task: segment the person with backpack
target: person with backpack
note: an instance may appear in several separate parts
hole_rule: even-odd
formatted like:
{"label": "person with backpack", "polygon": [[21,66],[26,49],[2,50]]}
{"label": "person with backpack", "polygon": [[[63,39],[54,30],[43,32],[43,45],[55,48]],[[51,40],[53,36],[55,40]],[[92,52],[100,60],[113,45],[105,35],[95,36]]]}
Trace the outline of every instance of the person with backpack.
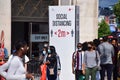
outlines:
{"label": "person with backpack", "polygon": [[73,53],[72,58],[72,73],[75,74],[75,80],[84,80],[84,72],[85,74],[84,69],[85,71],[83,63],[84,53],[82,50],[82,45],[83,44],[79,43],[77,45],[77,50]]}

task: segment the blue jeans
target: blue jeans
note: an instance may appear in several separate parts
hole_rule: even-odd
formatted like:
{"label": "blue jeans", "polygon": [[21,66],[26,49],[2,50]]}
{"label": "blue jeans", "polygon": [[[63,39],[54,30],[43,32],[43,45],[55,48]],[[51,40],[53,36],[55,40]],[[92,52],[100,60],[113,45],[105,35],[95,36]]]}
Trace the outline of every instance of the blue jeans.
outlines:
{"label": "blue jeans", "polygon": [[101,80],[105,80],[105,71],[107,71],[107,80],[111,80],[112,73],[113,69],[113,64],[101,64],[101,71],[100,69]]}

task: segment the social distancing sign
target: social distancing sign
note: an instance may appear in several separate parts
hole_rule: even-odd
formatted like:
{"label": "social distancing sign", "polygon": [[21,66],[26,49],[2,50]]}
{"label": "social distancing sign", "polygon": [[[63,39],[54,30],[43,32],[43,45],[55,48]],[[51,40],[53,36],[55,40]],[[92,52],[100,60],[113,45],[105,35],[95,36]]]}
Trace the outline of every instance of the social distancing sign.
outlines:
{"label": "social distancing sign", "polygon": [[76,21],[79,22],[78,20],[80,20],[76,17],[76,13],[77,11],[76,6],[49,6],[49,35],[50,45],[51,45],[55,46],[56,50],[56,51],[60,57],[61,65],[61,69],[60,80],[74,80],[74,75],[72,73],[72,54],[75,50],[76,46],[75,46],[78,40],[76,40],[76,37],[79,37],[79,34],[76,34],[76,29],[80,29],[77,27],[79,27],[78,22],[76,25]]}

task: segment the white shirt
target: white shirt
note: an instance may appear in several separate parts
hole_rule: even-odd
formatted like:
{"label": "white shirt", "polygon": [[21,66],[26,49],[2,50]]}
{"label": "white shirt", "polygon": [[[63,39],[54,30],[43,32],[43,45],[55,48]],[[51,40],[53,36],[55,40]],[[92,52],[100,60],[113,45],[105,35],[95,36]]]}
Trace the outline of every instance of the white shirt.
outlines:
{"label": "white shirt", "polygon": [[23,65],[22,58],[18,57],[19,56],[14,56],[11,61],[9,65],[8,72],[7,70],[6,79],[9,80],[22,80],[26,78],[26,71],[24,66]]}
{"label": "white shirt", "polygon": [[[25,78],[25,73],[26,71],[24,71],[25,70],[25,67],[23,65],[22,59],[16,56],[13,57],[13,55],[11,55],[9,59],[8,62],[2,65],[2,66],[0,66],[0,73],[2,76],[5,77],[7,80],[23,80]],[[25,63],[29,61],[29,58],[25,55]],[[4,71],[7,70],[9,68],[8,72]],[[11,72],[15,74],[11,74]],[[16,66],[18,66],[16,67]],[[16,69],[16,68],[18,68]],[[21,74],[23,74],[21,75]],[[17,62],[16,62],[17,61]],[[23,75],[24,74],[24,75]],[[10,76],[9,76],[10,75]]]}
{"label": "white shirt", "polygon": [[[26,64],[29,60],[29,59],[25,54],[25,62]],[[10,56],[8,61],[10,61],[12,59],[13,55]]]}

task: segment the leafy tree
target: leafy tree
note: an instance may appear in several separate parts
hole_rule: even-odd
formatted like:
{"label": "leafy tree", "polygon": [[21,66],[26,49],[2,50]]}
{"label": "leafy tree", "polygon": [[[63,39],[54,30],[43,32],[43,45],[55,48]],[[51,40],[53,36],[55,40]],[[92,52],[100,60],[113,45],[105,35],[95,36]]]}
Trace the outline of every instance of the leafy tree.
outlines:
{"label": "leafy tree", "polygon": [[105,21],[106,20],[102,20],[101,23],[97,24],[101,27],[98,28],[98,38],[105,36],[107,36],[111,34],[109,26]]}
{"label": "leafy tree", "polygon": [[120,4],[120,0],[119,1],[119,2],[114,5],[113,7],[113,11],[117,18],[118,23],[120,23]]}

